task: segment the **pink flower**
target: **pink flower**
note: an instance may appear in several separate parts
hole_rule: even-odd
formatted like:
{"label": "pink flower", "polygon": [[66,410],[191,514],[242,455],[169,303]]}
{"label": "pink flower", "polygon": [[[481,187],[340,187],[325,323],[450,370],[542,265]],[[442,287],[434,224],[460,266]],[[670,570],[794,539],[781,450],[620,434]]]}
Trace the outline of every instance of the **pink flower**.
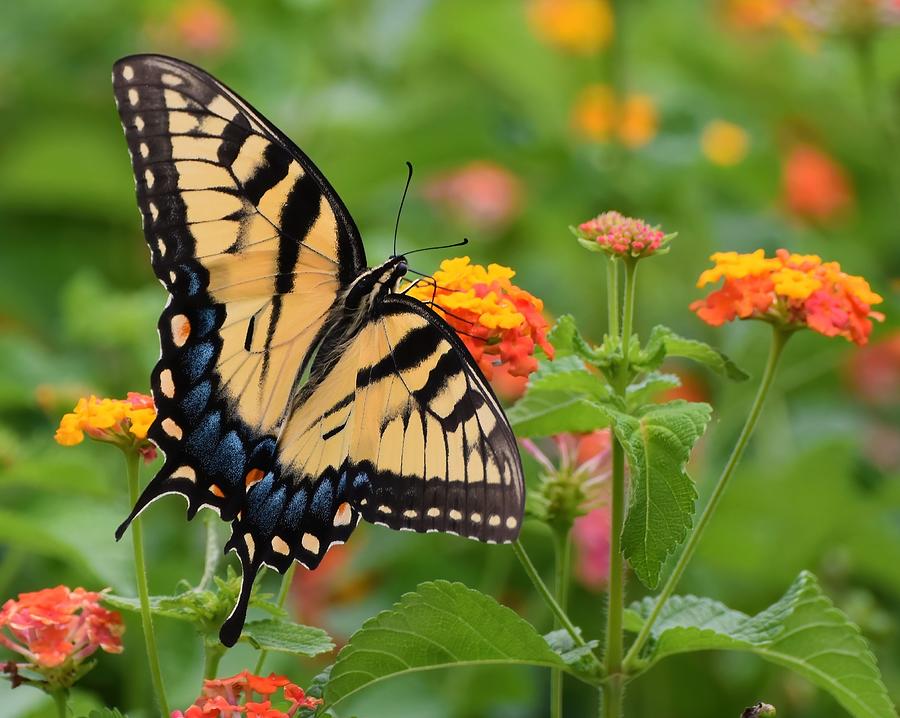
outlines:
{"label": "pink flower", "polygon": [[488,232],[498,232],[503,230],[518,216],[522,206],[523,189],[521,180],[508,169],[494,162],[479,160],[463,165],[431,179],[425,187],[424,195],[431,203],[453,216],[465,227]]}
{"label": "pink flower", "polygon": [[610,531],[611,523],[609,507],[603,506],[575,519],[572,537],[576,552],[576,573],[582,584],[591,589],[605,589],[609,574]]}
{"label": "pink flower", "polygon": [[642,220],[626,217],[615,211],[608,211],[578,225],[576,234],[581,240],[594,241],[606,252],[614,256],[639,258],[652,255],[662,248],[666,240],[666,235],[657,227],[651,227]]}

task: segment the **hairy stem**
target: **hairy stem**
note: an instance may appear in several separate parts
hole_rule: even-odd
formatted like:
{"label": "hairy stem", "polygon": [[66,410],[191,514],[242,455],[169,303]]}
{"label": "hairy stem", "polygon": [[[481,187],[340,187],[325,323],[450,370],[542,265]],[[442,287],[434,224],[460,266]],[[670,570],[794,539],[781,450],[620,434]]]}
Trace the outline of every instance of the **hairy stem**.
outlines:
{"label": "hairy stem", "polygon": [[[158,707],[162,715],[167,718],[170,713],[161,671],[157,646],[150,608],[149,595],[143,540],[142,519],[138,517],[133,520],[131,527],[136,580],[140,606],[141,621],[152,682]],[[137,502],[139,495],[139,476],[141,456],[138,451],[126,451],[126,462],[129,493],[132,506]]]}
{"label": "hairy stem", "polygon": [[58,718],[68,718],[68,710],[67,706],[68,696],[68,690],[64,688],[60,688],[49,692],[53,699]]}
{"label": "hairy stem", "polygon": [[218,518],[212,511],[204,512],[204,519],[206,526],[206,537],[204,565],[204,569],[199,583],[196,588],[197,591],[204,591],[209,587],[215,574],[221,554],[217,534],[217,528]]}
{"label": "hairy stem", "polygon": [[216,678],[218,670],[219,664],[227,649],[215,639],[209,640],[208,638],[204,643],[204,678],[210,680]]}
{"label": "hairy stem", "polygon": [[[556,602],[564,615],[566,611],[570,573],[571,553],[571,532],[569,528],[561,528],[551,527],[554,539],[555,559],[555,582],[554,589]],[[551,718],[561,718],[563,714],[563,673],[561,669],[552,669],[551,674]],[[562,627],[559,617],[555,615],[554,628],[558,629]]]}
{"label": "hairy stem", "polygon": [[618,263],[616,259],[612,257],[606,257],[606,270],[608,302],[608,330],[610,337],[617,337],[619,334],[619,313],[618,290]]}
{"label": "hairy stem", "polygon": [[[284,575],[278,595],[276,599],[276,604],[280,609],[284,607],[292,584],[297,565],[294,561]],[[269,651],[262,649],[260,653],[254,672],[256,675],[260,675]]]}
{"label": "hairy stem", "polygon": [[587,646],[574,625],[560,606],[542,579],[525,551],[520,541],[516,541],[511,545],[515,554],[532,583],[562,627],[568,632],[576,645],[580,647]]}
{"label": "hairy stem", "polygon": [[[625,566],[622,551],[622,534],[625,518],[625,459],[623,445],[613,433],[612,478],[610,504],[611,518],[606,643],[604,658],[604,667],[609,678],[605,689],[602,694],[602,715],[606,718],[619,718],[622,712],[624,682],[623,665],[625,583]],[[631,377],[629,365],[630,341],[633,328],[637,261],[626,257],[625,264],[624,302],[621,342],[622,359],[616,379],[616,389],[620,396],[624,396]]]}
{"label": "hairy stem", "polygon": [[694,553],[709,522],[714,513],[754,431],[773,381],[780,358],[790,333],[773,325],[772,341],[766,366],[752,406],[737,441],[708,501],[673,570],[656,600],[654,607],[630,649],[625,659],[626,667],[633,666],[649,636],[654,625],[665,603],[671,596]]}

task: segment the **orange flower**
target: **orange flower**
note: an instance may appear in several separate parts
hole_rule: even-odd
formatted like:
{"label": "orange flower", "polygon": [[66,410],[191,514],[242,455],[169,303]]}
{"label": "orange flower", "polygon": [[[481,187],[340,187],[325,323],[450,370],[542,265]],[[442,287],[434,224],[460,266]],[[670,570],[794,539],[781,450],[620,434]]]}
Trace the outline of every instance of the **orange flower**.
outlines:
{"label": "orange flower", "polygon": [[494,367],[501,363],[512,376],[526,376],[537,369],[537,361],[534,356],[535,345],[539,345],[552,359],[553,348],[546,339],[548,324],[541,314],[543,307],[542,301],[509,281],[516,275],[512,269],[496,264],[486,267],[471,263],[468,256],[443,261],[434,276],[434,284],[427,280],[416,283],[409,294],[434,307],[456,331],[488,379],[492,379]]}
{"label": "orange flower", "polygon": [[629,95],[622,99],[617,98],[610,87],[600,84],[585,87],[576,99],[572,112],[572,125],[576,132],[589,140],[597,142],[606,142],[614,138],[627,147],[634,149],[644,146],[654,138],[658,130],[658,113],[655,104],[650,96],[642,94]]}
{"label": "orange flower", "polygon": [[536,35],[549,44],[571,52],[586,55],[591,55],[606,47],[612,36],[614,25],[613,15],[607,0],[531,0],[528,11],[529,20]]}
{"label": "orange flower", "polygon": [[173,13],[172,22],[174,32],[184,45],[199,52],[219,52],[231,44],[234,32],[234,20],[228,8],[214,0],[189,0],[178,5]]}
{"label": "orange flower", "polygon": [[840,165],[826,153],[812,145],[801,144],[793,147],[789,152],[783,168],[783,188],[784,202],[788,210],[794,215],[805,219],[822,222],[836,218],[850,208],[853,203],[853,192],[846,174]]}
{"label": "orange flower", "polygon": [[[78,672],[73,669],[99,649],[109,653],[122,653],[121,637],[125,629],[120,614],[101,607],[102,592],[87,592],[82,588],[70,589],[61,585],[54,588],[19,594],[18,599],[9,599],[0,610],[0,644],[24,656],[29,662],[20,666],[52,677],[61,685],[69,685]],[[62,671],[50,671],[65,664],[69,669]]]}
{"label": "orange flower", "polygon": [[424,195],[431,203],[459,219],[461,224],[485,231],[500,231],[513,221],[521,210],[523,190],[521,180],[504,166],[488,161],[474,161],[431,179],[424,189]]}
{"label": "orange flower", "polygon": [[596,242],[600,250],[613,256],[637,258],[646,257],[658,252],[664,248],[674,235],[667,236],[657,227],[651,227],[643,220],[627,217],[616,211],[608,211],[580,224],[574,231],[579,240],[588,243]]}
{"label": "orange flower", "polygon": [[60,445],[67,446],[77,445],[82,442],[85,434],[96,440],[115,444],[123,448],[136,448],[147,461],[154,460],[156,453],[155,447],[147,438],[147,431],[157,415],[151,396],[129,391],[125,400],[119,400],[106,398],[100,399],[93,395],[79,399],[72,413],[65,414],[62,418],[54,438]]}
{"label": "orange flower", "polygon": [[871,310],[871,305],[881,303],[883,299],[872,291],[865,279],[844,273],[837,262],[823,262],[817,255],[797,255],[780,248],[774,258],[766,258],[763,249],[749,254],[739,254],[734,252],[716,253],[711,258],[716,267],[702,273],[698,283],[698,287],[724,279],[722,287],[689,306],[701,319],[714,326],[736,319],[760,319],[791,329],[807,327],[826,336],[842,336],[860,346],[866,344],[872,329],[872,319],[882,320],[883,316]]}
{"label": "orange flower", "polygon": [[[285,677],[273,673],[266,677],[256,676],[245,670],[229,678],[205,680],[201,695],[193,705],[183,712],[177,710],[172,712],[171,718],[236,718],[243,713],[248,718],[288,718],[295,715],[299,708],[315,709],[322,704],[323,700],[307,696],[303,690]],[[273,707],[271,696],[283,687],[283,701],[288,704],[285,711]],[[254,693],[260,693],[263,699],[259,701],[255,700]]]}

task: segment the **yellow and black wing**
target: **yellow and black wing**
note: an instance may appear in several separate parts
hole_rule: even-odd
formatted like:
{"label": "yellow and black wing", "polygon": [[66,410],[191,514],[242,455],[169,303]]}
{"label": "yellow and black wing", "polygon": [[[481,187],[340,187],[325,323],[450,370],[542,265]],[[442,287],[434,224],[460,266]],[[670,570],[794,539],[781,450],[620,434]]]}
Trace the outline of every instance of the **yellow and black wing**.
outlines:
{"label": "yellow and black wing", "polygon": [[247,512],[236,519],[229,547],[238,552],[244,569],[244,587],[238,605],[222,630],[223,641],[236,640],[243,622],[252,578],[263,563],[284,572],[294,559],[314,569],[332,544],[345,542],[360,518],[400,530],[449,532],[487,542],[508,542],[517,538],[524,510],[524,476],[514,436],[497,399],[467,350],[450,327],[424,304],[402,295],[392,294],[378,304],[364,325],[348,342],[337,335],[324,339],[308,382],[299,390],[279,438],[272,470],[249,491]]}
{"label": "yellow and black wing", "polygon": [[154,499],[170,492],[187,497],[189,517],[208,505],[230,520],[244,507],[246,487],[270,468],[277,436],[297,381],[326,330],[326,320],[338,296],[366,265],[363,247],[353,220],[336,193],[307,156],[240,97],[196,66],[160,55],[137,55],[118,60],[113,69],[114,94],[132,160],[139,206],[154,271],[171,296],[159,320],[161,355],[150,380],[158,413],[148,435],[165,452],[165,463],[116,534],[120,536],[132,518]]}

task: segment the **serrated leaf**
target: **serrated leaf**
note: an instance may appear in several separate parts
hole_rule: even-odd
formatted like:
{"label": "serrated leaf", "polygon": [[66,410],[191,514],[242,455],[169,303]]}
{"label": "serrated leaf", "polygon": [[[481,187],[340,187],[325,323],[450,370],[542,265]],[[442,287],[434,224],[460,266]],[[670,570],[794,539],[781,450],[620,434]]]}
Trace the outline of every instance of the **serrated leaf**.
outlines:
{"label": "serrated leaf", "polygon": [[323,629],[298,624],[287,620],[271,619],[248,621],[242,631],[241,640],[246,640],[259,649],[312,657],[333,650],[334,644],[330,636]]}
{"label": "serrated leaf", "polygon": [[627,403],[630,410],[635,410],[652,401],[661,393],[679,387],[682,383],[677,375],[658,372],[651,372],[645,376],[638,382],[627,387]]}
{"label": "serrated leaf", "polygon": [[614,430],[626,453],[630,469],[631,485],[631,498],[622,535],[624,554],[638,577],[647,587],[655,588],[663,562],[684,538],[692,523],[692,515],[697,494],[693,482],[684,469],[693,446],[703,433],[710,417],[711,409],[707,404],[678,401],[647,407],[634,416],[610,410]]}
{"label": "serrated leaf", "polygon": [[527,394],[508,410],[507,416],[516,435],[522,437],[533,437],[548,436],[565,432],[589,432],[609,425],[608,414],[600,405],[583,396],[572,396],[569,392],[546,390]]}
{"label": "serrated leaf", "polygon": [[593,651],[599,646],[599,641],[595,640],[588,641],[583,645],[577,645],[569,632],[564,629],[558,629],[544,635],[544,638],[548,644],[560,657],[566,663],[582,673],[594,674],[599,677],[602,673],[602,668]]}
{"label": "serrated leaf", "polygon": [[445,667],[485,664],[533,665],[564,670],[586,680],[562,659],[532,627],[515,613],[488,596],[458,583],[436,581],[420,584],[415,592],[406,594],[392,610],[385,611],[370,619],[352,636],[337,658],[325,690],[326,705],[332,706],[365,687],[393,676]]}
{"label": "serrated leaf", "polygon": [[[749,378],[748,374],[739,367],[724,353],[703,342],[682,337],[665,326],[655,326],[652,331],[648,343],[640,357],[644,369],[655,369],[666,356],[686,358],[702,364],[714,371],[734,381],[743,381]],[[660,345],[664,349],[660,355]]]}
{"label": "serrated leaf", "polygon": [[[852,715],[858,718],[896,718],[896,711],[890,700],[871,651],[859,630],[822,592],[815,577],[808,572],[802,572],[781,599],[763,612],[751,617],[711,599],[692,596],[674,597],[667,601],[650,634],[651,640],[641,657],[641,668],[647,668],[668,656],[680,653],[716,649],[752,652],[769,661],[793,670],[828,692]],[[641,621],[652,611],[654,598],[647,598],[629,608],[630,619],[625,621],[629,630],[639,630]]]}

